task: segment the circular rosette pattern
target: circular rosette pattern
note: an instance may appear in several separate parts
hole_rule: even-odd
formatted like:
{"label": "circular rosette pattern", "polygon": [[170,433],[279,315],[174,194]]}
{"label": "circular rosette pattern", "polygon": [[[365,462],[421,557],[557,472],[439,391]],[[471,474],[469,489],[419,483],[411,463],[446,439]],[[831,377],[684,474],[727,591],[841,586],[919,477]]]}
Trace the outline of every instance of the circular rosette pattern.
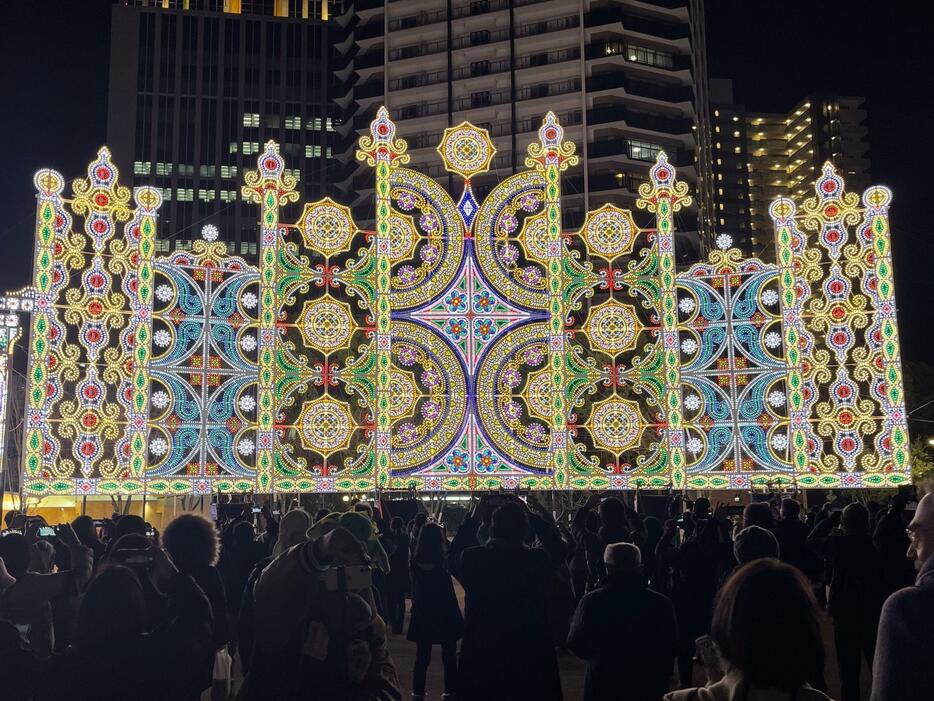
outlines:
{"label": "circular rosette pattern", "polygon": [[393,310],[413,309],[432,300],[450,285],[460,266],[464,247],[463,225],[455,205],[446,191],[433,180],[411,169],[400,168],[390,171],[390,194],[394,209],[390,221],[390,235],[384,250],[377,250],[377,255],[388,255],[392,266],[391,291],[391,303]]}
{"label": "circular rosette pattern", "polygon": [[550,380],[542,371],[546,368],[548,327],[546,323],[534,322],[513,328],[493,342],[481,360],[477,376],[476,399],[481,431],[500,454],[509,456],[520,469],[543,474],[552,468],[552,457],[550,427],[553,423],[553,416],[549,413],[553,394]]}
{"label": "circular rosette pattern", "polygon": [[536,170],[512,175],[495,187],[483,202],[475,222],[477,258],[482,274],[502,297],[527,309],[540,310],[547,309],[549,300],[546,288],[546,267],[549,244],[564,245],[560,242],[549,242],[545,236],[547,221],[542,213],[546,183],[544,175]]}
{"label": "circular rosette pattern", "polygon": [[390,403],[392,414],[391,443],[391,461],[393,473],[399,475],[412,473],[430,465],[433,459],[447,451],[460,433],[466,415],[467,401],[467,384],[465,371],[454,349],[436,332],[427,326],[402,320],[393,322],[391,338],[392,374],[390,385]]}

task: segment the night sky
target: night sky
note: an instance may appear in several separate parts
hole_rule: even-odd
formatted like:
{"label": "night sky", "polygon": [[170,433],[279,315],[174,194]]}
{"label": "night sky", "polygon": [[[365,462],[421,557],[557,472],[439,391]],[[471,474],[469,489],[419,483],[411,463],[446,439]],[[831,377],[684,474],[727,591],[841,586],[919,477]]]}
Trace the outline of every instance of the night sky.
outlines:
{"label": "night sky", "polygon": [[[893,244],[904,358],[934,362],[929,330],[934,324],[934,250],[927,213],[934,205],[934,93],[930,88],[934,57],[930,44],[930,25],[921,18],[914,3],[873,3],[809,0],[738,2],[707,0],[709,77],[733,78],[736,98],[752,110],[787,110],[809,91],[826,90],[868,97],[873,181],[891,186],[896,192],[892,210]],[[69,181],[79,175],[105,139],[110,0],[81,0],[77,2],[12,2],[3,12],[0,131],[3,136],[0,242],[0,289],[16,289],[28,282],[32,260],[34,202],[31,175],[43,165],[59,169]],[[129,154],[115,154],[118,166],[128,168]]]}

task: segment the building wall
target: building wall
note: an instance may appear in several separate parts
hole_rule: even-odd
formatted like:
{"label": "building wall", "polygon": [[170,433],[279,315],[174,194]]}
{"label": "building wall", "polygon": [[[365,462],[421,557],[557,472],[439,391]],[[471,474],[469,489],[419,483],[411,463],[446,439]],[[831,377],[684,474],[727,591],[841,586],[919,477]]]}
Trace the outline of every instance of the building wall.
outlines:
{"label": "building wall", "polygon": [[[787,113],[766,113],[747,111],[744,105],[723,101],[712,105],[713,147],[713,174],[717,187],[713,195],[718,230],[733,235],[739,247],[748,255],[774,260],[773,225],[767,209],[774,199],[781,196],[800,198],[809,194],[808,190],[825,162],[832,162],[846,181],[849,191],[860,192],[870,184],[869,144],[864,98],[849,96],[813,95],[804,99]],[[736,161],[741,157],[745,160],[746,191],[732,174],[742,172],[742,164]],[[720,182],[728,182],[731,187],[721,186]]]}
{"label": "building wall", "polygon": [[[522,165],[527,145],[533,140],[545,111],[554,110],[588,167],[571,170],[564,181],[566,226],[578,226],[586,211],[607,202],[631,208],[658,150],[664,149],[695,192],[698,180],[697,103],[705,98],[706,80],[695,81],[696,70],[706,70],[706,59],[697,56],[696,42],[702,41],[702,2],[667,0],[657,2],[569,0],[403,0],[391,2],[363,0],[355,4],[359,22],[354,34],[359,50],[353,62],[358,78],[353,97],[360,107],[354,123],[358,133],[365,133],[379,104],[387,105],[411,151],[412,166],[448,184],[435,148],[445,127],[467,120],[489,129],[498,151],[489,176],[475,180],[478,192]],[[363,173],[356,184],[361,204],[365,204],[369,185]],[[685,216],[696,217],[696,207]]]}
{"label": "building wall", "polygon": [[162,228],[175,236],[173,241],[159,237],[163,251],[197,238],[203,225],[214,223],[236,252],[253,257],[259,240],[255,207],[239,200],[244,170],[255,168],[255,158],[265,140],[277,140],[305,198],[312,199],[328,194],[343,197],[349,184],[353,140],[347,118],[350,69],[342,53],[349,48],[348,31],[337,16],[321,19],[321,4],[306,0],[221,2],[217,0],[138,0],[113,6],[107,138],[117,163],[131,172],[133,185],[155,185],[163,191]]}

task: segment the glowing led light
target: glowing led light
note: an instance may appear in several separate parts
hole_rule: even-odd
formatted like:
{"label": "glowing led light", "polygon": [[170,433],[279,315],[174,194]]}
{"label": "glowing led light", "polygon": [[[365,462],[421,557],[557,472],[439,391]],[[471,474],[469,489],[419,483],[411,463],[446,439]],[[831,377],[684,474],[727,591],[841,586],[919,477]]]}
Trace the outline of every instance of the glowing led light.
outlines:
{"label": "glowing led light", "polygon": [[[365,493],[377,488],[418,490],[711,488],[895,486],[907,482],[910,469],[888,224],[889,189],[874,186],[857,199],[828,164],[803,205],[782,197],[771,205],[779,262],[744,259],[728,234],[719,235],[709,259],[679,271],[675,264],[674,215],[692,201],[664,152],[659,154],[637,203],[655,217],[641,226],[629,211],[606,205],[586,214],[579,231],[562,231],[561,177],[578,159],[555,114],[546,114],[521,170],[478,199],[469,178],[488,169],[496,152],[486,131],[465,122],[446,131],[438,149],[447,170],[465,178],[459,199],[408,165],[407,146],[384,108],[359,143],[358,158],[375,171],[375,230],[360,230],[347,207],[328,199],[304,205],[295,224],[282,224],[282,209],[297,200],[296,184],[275,142],[266,143],[245,182],[243,197],[258,206],[262,228],[258,266],[228,254],[216,228],[207,224],[191,249],[155,257],[158,190],[123,188],[104,148],[68,199],[58,172],[39,171],[34,286],[15,304],[32,313],[23,455],[26,494],[204,494],[220,491]],[[0,317],[0,345],[10,341],[10,306]],[[8,390],[0,378],[0,410]]]}

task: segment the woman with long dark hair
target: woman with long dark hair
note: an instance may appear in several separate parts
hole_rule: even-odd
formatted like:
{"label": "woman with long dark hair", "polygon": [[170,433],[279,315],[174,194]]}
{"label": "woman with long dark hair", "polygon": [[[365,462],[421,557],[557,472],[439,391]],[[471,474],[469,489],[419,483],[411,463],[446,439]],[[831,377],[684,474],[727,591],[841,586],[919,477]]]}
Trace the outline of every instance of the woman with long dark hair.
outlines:
{"label": "woman with long dark hair", "polygon": [[427,522],[418,530],[418,538],[411,561],[412,611],[407,639],[416,643],[416,655],[413,673],[413,701],[423,701],[425,697],[425,683],[433,645],[441,645],[444,672],[444,692],[442,699],[452,699],[456,689],[456,646],[463,633],[463,619],[456,597],[451,576],[446,567],[447,543],[443,527],[433,522]]}
{"label": "woman with long dark hair", "polygon": [[665,701],[829,701],[827,696],[809,685],[807,681],[822,678],[824,655],[818,609],[808,582],[796,568],[773,559],[757,559],[739,569],[729,578],[719,594],[710,632],[726,665],[726,675],[715,683],[704,687],[673,692],[665,696]]}

